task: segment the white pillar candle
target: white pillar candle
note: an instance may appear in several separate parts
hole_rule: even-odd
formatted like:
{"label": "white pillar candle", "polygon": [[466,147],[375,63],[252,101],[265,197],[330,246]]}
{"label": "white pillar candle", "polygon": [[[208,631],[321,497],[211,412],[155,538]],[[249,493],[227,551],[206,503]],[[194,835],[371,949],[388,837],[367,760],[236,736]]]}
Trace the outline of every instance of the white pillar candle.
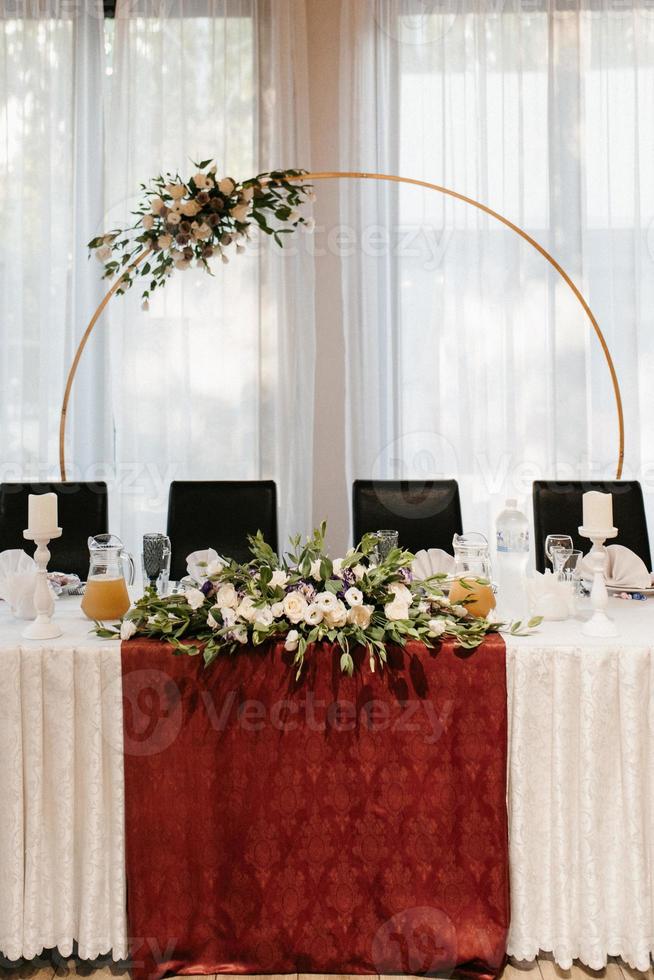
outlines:
{"label": "white pillar candle", "polygon": [[56,494],[51,492],[43,494],[28,494],[28,530],[32,535],[41,534],[46,535],[50,532],[55,531],[58,526],[58,503]]}
{"label": "white pillar candle", "polygon": [[583,494],[583,526],[588,529],[597,530],[607,530],[613,527],[612,495],[609,493],[602,493],[598,491],[589,491]]}

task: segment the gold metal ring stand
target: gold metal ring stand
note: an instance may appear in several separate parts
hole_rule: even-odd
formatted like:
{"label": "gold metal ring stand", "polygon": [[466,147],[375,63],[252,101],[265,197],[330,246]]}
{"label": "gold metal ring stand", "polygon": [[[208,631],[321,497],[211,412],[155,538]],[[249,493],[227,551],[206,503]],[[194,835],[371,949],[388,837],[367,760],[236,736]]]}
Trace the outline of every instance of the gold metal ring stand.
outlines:
{"label": "gold metal ring stand", "polygon": [[[472,206],[498,221],[513,231],[540,253],[556,271],[573,293],[583,310],[601,346],[611,378],[617,415],[619,448],[615,479],[621,479],[624,459],[624,418],[621,394],[614,363],[604,336],[586,300],[571,278],[551,254],[524,230],[501,214],[480,202],[446,187],[422,180],[386,174],[344,171],[306,173],[288,180],[300,182],[334,179],[372,180],[408,184],[432,190]],[[67,378],[60,418],[59,437],[59,455],[61,479],[66,481],[65,446],[66,422],[72,387],[80,360],[93,329],[109,301],[119,287],[121,276],[113,284],[94,313],[80,341]],[[152,249],[148,248],[138,255],[128,268],[129,272],[137,267]]]}

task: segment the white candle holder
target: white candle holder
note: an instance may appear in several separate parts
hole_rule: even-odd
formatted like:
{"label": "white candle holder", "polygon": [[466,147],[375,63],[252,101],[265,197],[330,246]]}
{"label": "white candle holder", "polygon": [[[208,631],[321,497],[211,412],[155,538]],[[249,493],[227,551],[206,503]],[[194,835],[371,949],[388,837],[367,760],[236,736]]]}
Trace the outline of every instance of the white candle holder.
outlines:
{"label": "white candle holder", "polygon": [[608,557],[603,541],[616,537],[618,532],[615,527],[603,529],[594,529],[580,526],[579,533],[593,542],[593,546],[587,557],[588,562],[593,571],[593,581],[590,599],[592,607],[594,611],[592,617],[582,626],[582,633],[589,636],[600,637],[613,637],[618,635],[617,628],[606,612],[609,597],[606,585],[605,573]]}
{"label": "white candle holder", "polygon": [[52,615],[54,611],[54,601],[49,586],[47,576],[47,568],[51,556],[48,547],[50,541],[60,537],[62,533],[62,528],[55,528],[48,532],[33,532],[28,529],[23,532],[24,538],[35,542],[37,546],[34,557],[37,568],[37,578],[34,596],[34,603],[37,614],[36,619],[23,631],[22,636],[28,639],[51,639],[62,635],[62,630],[58,625],[52,622]]}

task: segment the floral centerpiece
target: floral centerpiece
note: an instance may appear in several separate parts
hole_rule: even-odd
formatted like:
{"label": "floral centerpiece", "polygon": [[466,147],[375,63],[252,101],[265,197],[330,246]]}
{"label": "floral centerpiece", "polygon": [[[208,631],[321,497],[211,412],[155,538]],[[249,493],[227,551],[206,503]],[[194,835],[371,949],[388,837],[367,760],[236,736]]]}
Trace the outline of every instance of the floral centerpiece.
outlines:
{"label": "floral centerpiece", "polygon": [[218,177],[216,164],[209,159],[193,164],[198,171],[185,181],[179,174],[164,173],[139,186],[144,195],[134,214],[136,221],[125,229],[114,229],[92,239],[87,246],[104,266],[103,278],[112,278],[122,273],[118,294],[126,293],[138,275],[147,280],[143,293],[143,306],[147,310],[150,294],[164,285],[175,270],[186,270],[193,262],[211,274],[209,262],[215,256],[228,263],[230,246],[243,253],[253,223],[281,246],[285,235],[300,227],[310,230],[314,221],[299,210],[304,203],[315,200],[311,186],[288,179],[301,177],[305,170],[271,171],[239,182],[228,176]]}
{"label": "floral centerpiece", "polygon": [[[366,648],[371,671],[386,662],[386,644],[404,645],[409,639],[420,640],[430,647],[442,637],[451,637],[462,647],[475,648],[488,633],[498,631],[502,624],[471,615],[465,601],[452,605],[444,590],[444,573],[416,582],[410,570],[413,554],[395,547],[383,560],[377,560],[375,535],[368,535],[343,558],[333,560],[326,554],[324,524],[303,544],[298,536],[291,540],[291,550],[280,559],[259,533],[250,540],[252,560],[245,565],[221,558],[213,551],[190,555],[189,568],[193,582],[181,593],[162,597],[150,588],[128,613],[118,629],[97,626],[98,634],[105,637],[120,635],[124,640],[139,635],[168,641],[179,654],[202,655],[208,665],[220,654],[231,654],[248,644],[256,646],[272,641],[283,641],[286,650],[294,653],[293,661],[299,676],[308,646],[327,640],[341,648],[340,668],[347,674],[354,673],[353,647]],[[515,623],[511,630],[518,631],[522,624]],[[538,620],[531,620],[528,627],[537,625]]]}

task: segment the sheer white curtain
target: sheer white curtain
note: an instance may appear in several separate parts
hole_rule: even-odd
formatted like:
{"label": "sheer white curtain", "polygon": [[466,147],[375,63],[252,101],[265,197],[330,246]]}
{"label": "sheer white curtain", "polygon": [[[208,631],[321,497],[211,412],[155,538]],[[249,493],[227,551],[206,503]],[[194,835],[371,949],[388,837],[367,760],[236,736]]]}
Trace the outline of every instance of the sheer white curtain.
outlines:
{"label": "sheer white curtain", "polygon": [[[91,0],[74,7],[58,0],[47,2],[1,0],[0,5],[0,211],[2,215],[2,245],[0,259],[0,480],[57,479],[57,440],[59,413],[66,371],[78,337],[103,293],[96,267],[89,272],[85,243],[102,216],[103,186],[102,133],[103,37],[102,3]],[[80,371],[75,410],[69,426],[71,476],[93,479],[96,463],[106,460],[110,444],[110,426],[107,422],[104,341],[99,335],[90,347]]]}
{"label": "sheer white curtain", "polygon": [[[625,401],[627,439],[624,477],[639,476],[652,492],[654,448],[649,422],[654,406],[651,368],[654,352],[654,186],[650,178],[654,146],[654,16],[649,5],[638,0],[488,4],[469,0],[363,0],[344,5],[341,38],[343,110],[342,168],[397,173],[442,184],[490,205],[524,228],[556,256],[587,296],[614,354]],[[344,309],[347,346],[351,476],[384,478],[453,475],[461,480],[465,526],[488,530],[504,495],[517,494],[526,504],[534,477],[613,476],[617,454],[617,425],[610,381],[601,352],[574,297],[545,261],[516,235],[469,206],[414,187],[346,187],[342,195],[345,218],[361,237],[361,249],[344,263]]]}
{"label": "sheer white curtain", "polygon": [[[123,536],[136,549],[141,532],[163,528],[170,479],[277,479],[280,504],[280,534],[307,527],[310,520],[313,349],[313,278],[308,252],[299,242],[283,254],[273,243],[254,241],[248,253],[214,269],[214,278],[196,269],[177,276],[152,300],[149,312],[141,312],[138,290],[112,303],[108,324],[112,345],[114,415],[116,422],[116,499]],[[116,15],[111,104],[107,146],[108,226],[127,217],[140,183],[164,170],[192,173],[192,160],[216,159],[219,174],[242,179],[268,169],[308,166],[304,0],[159,0],[123,3],[119,0]]]}

